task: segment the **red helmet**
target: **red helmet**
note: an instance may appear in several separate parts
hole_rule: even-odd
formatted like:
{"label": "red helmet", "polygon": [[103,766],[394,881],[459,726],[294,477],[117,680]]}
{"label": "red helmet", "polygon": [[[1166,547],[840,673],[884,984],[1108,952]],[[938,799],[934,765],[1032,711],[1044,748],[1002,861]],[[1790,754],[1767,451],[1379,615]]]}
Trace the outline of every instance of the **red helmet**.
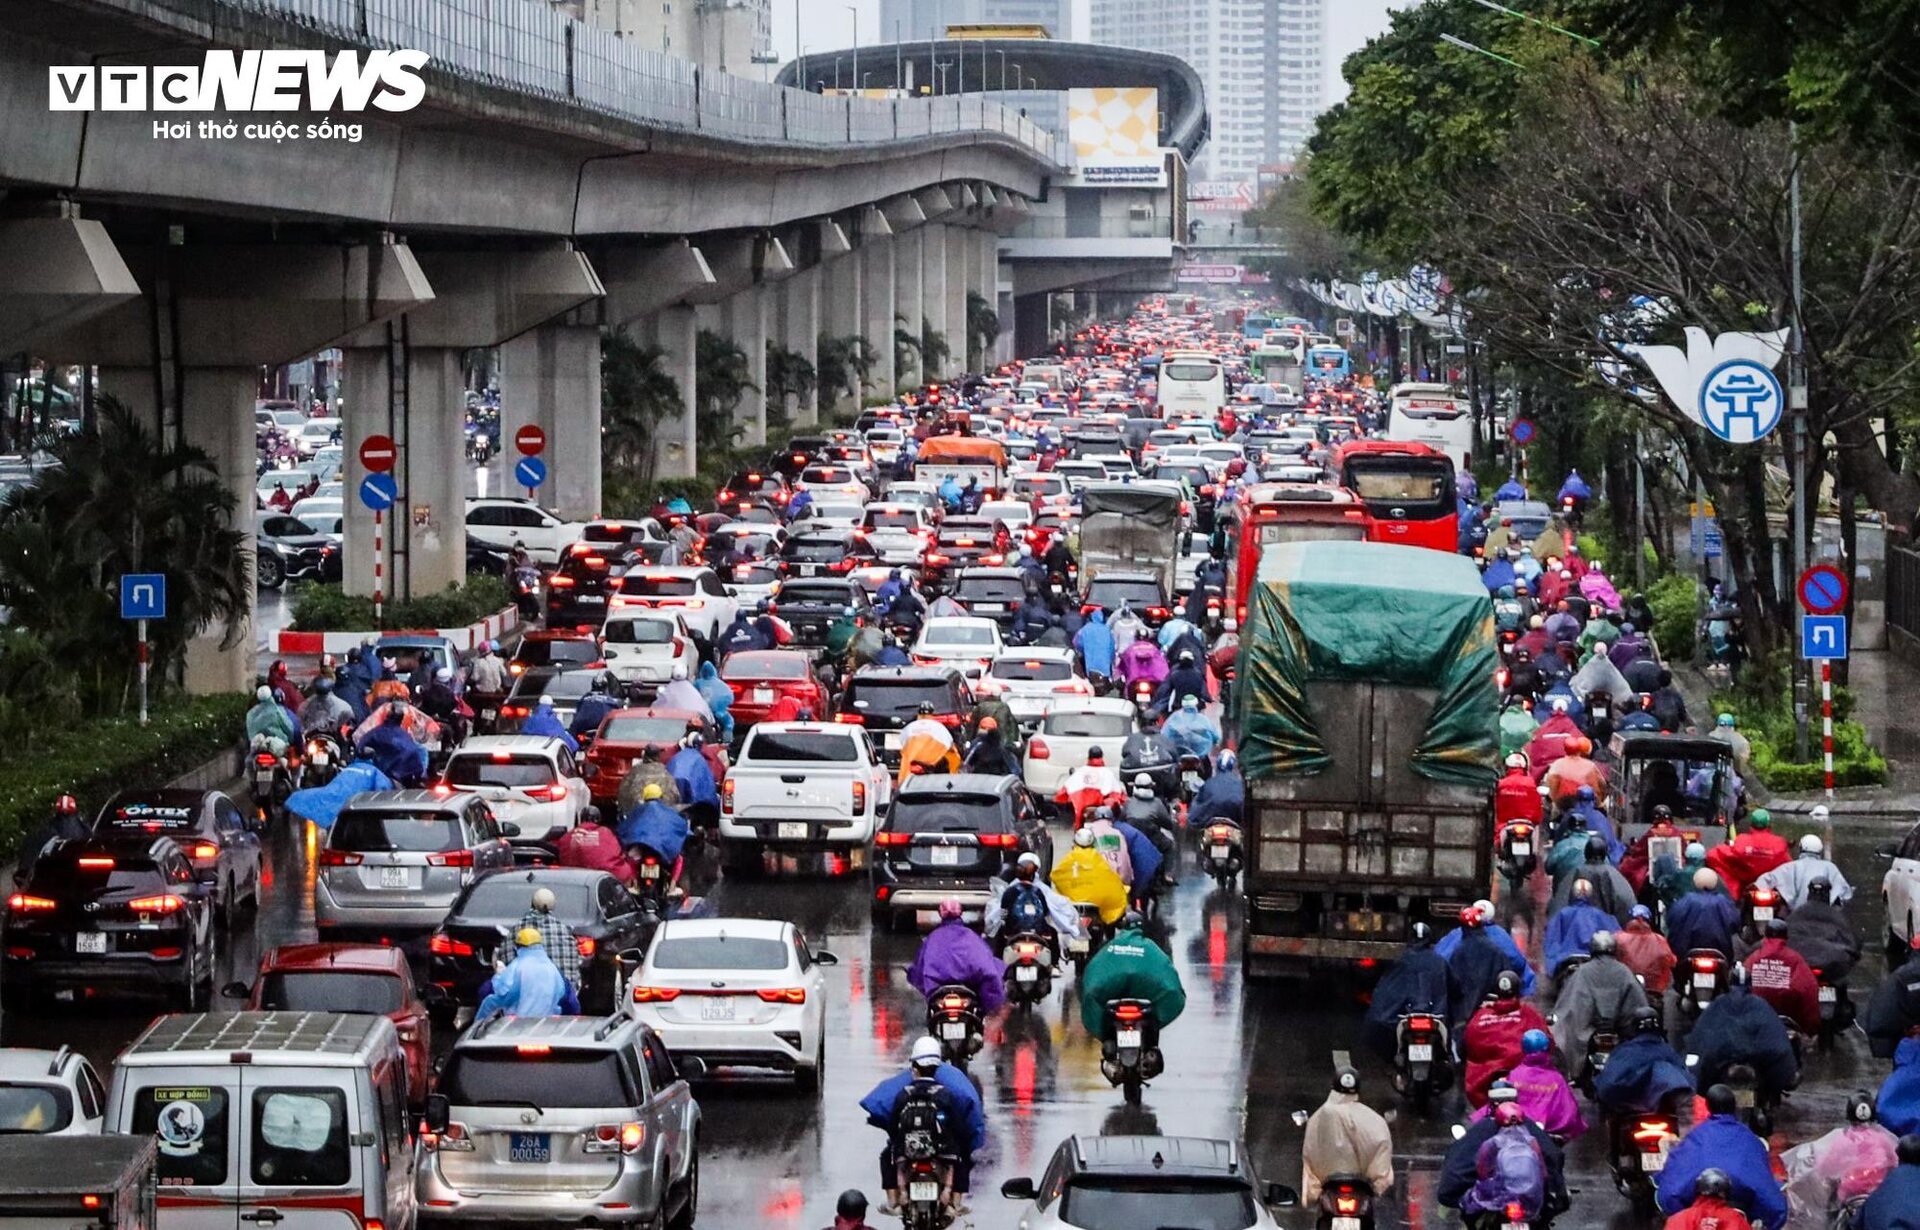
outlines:
{"label": "red helmet", "polygon": [[78,808],[76,799],[70,794],[61,794],[54,802],[54,812],[61,815],[70,815],[77,814]]}
{"label": "red helmet", "polygon": [[1470,905],[1460,909],[1460,921],[1463,926],[1473,928],[1482,926],[1485,920],[1476,906]]}
{"label": "red helmet", "polygon": [[1237,478],[1243,475],[1247,467],[1246,462],[1242,459],[1235,459],[1229,463],[1226,469],[1227,474],[1231,477]]}

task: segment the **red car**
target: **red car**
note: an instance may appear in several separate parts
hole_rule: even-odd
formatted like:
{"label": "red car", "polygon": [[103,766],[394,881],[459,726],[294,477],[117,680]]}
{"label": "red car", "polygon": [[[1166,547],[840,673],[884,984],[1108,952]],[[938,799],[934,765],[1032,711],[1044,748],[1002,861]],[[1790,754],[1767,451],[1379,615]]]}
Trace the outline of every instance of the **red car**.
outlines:
{"label": "red car", "polygon": [[730,709],[738,730],[769,717],[769,713],[779,701],[790,697],[802,710],[810,710],[816,720],[823,720],[829,711],[827,694],[813,674],[810,662],[803,652],[792,650],[755,650],[731,654],[720,667],[721,677],[733,691],[735,699]]}
{"label": "red car", "polygon": [[237,981],[224,989],[228,998],[245,998],[247,1009],[382,1014],[393,1022],[406,1058],[410,1107],[416,1110],[424,1108],[430,1079],[431,1029],[428,1011],[416,987],[405,955],[399,948],[347,943],[305,943],[272,948],[262,955],[256,980],[250,989]]}
{"label": "red car", "polygon": [[605,717],[585,757],[597,768],[597,773],[588,780],[593,801],[609,824],[617,824],[617,800],[621,784],[634,763],[662,750],[675,747],[691,726],[699,727],[706,740],[701,748],[716,784],[724,778],[728,764],[725,746],[716,742],[713,730],[705,715],[685,710],[650,706],[615,710]]}

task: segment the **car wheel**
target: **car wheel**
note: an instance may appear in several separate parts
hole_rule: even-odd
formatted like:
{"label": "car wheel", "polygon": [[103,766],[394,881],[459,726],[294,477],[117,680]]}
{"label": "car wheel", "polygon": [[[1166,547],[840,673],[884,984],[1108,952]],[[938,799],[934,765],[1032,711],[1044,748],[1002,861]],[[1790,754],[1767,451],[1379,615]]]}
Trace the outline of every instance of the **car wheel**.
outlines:
{"label": "car wheel", "polygon": [[272,551],[257,554],[257,583],[261,588],[279,589],[285,582],[285,565]]}
{"label": "car wheel", "polygon": [[693,1226],[697,1215],[700,1175],[698,1140],[696,1135],[693,1146],[693,1155],[690,1161],[685,1186],[684,1200],[669,1224],[672,1230],[686,1230]]}
{"label": "car wheel", "polygon": [[824,1081],[825,1067],[825,1048],[823,1039],[817,1046],[814,1058],[810,1065],[797,1065],[795,1069],[795,1084],[797,1089],[804,1093],[814,1093],[820,1090]]}
{"label": "car wheel", "polygon": [[218,909],[216,917],[216,924],[219,930],[231,934],[238,911],[236,900],[237,889],[234,881],[230,878],[221,883]]}

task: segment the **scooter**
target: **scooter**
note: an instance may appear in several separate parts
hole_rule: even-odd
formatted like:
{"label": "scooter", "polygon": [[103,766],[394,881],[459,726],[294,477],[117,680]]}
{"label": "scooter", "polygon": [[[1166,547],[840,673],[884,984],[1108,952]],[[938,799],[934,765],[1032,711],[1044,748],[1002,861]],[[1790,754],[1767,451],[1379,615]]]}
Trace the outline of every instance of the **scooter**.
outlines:
{"label": "scooter", "polygon": [[524,565],[513,570],[510,580],[510,586],[522,620],[531,621],[540,618],[542,610],[542,602],[538,569],[530,565]]}
{"label": "scooter", "polygon": [[908,1087],[896,1116],[894,1189],[902,1195],[900,1214],[905,1230],[943,1230],[953,1222],[952,1184],[954,1175],[954,1159],[942,1151],[945,1133],[940,1121],[940,1110],[930,1093],[917,1083]]}
{"label": "scooter", "polygon": [[1182,754],[1179,761],[1180,787],[1181,800],[1189,805],[1204,785],[1204,779],[1200,767],[1200,757],[1188,754]]}
{"label": "scooter", "polygon": [[1205,829],[1202,847],[1204,852],[1206,872],[1222,891],[1230,891],[1244,865],[1241,829],[1230,821],[1220,820],[1209,823]]}
{"label": "scooter", "polygon": [[1066,936],[1064,942],[1065,954],[1074,967],[1077,978],[1084,975],[1086,966],[1091,957],[1104,943],[1107,936],[1107,928],[1101,917],[1098,907],[1089,903],[1075,902],[1075,908],[1081,919],[1084,936]]}
{"label": "scooter", "polygon": [[256,744],[252,750],[248,775],[253,813],[253,823],[256,830],[263,829],[269,821],[283,814],[285,801],[293,791],[293,759],[291,753],[276,753],[267,746]]}
{"label": "scooter", "polygon": [[349,761],[348,744],[344,738],[332,731],[320,730],[309,733],[305,746],[305,771],[303,775],[304,784],[311,787],[323,786],[332,781],[342,767]]}
{"label": "scooter", "polygon": [[1393,1082],[1396,1091],[1412,1100],[1416,1111],[1424,1114],[1436,1094],[1445,1092],[1453,1084],[1453,1072],[1450,1060],[1449,1035],[1445,1021],[1439,1015],[1423,1012],[1401,1014],[1397,1024]]}
{"label": "scooter", "polygon": [[1767,924],[1777,917],[1784,917],[1787,912],[1786,902],[1776,890],[1749,883],[1741,891],[1742,928],[1748,938],[1757,940],[1764,932]]}
{"label": "scooter", "polygon": [[1814,972],[1818,985],[1820,1016],[1819,1042],[1824,1047],[1830,1047],[1834,1039],[1852,1025],[1856,1014],[1845,981],[1832,976],[1822,969],[1816,968]]}
{"label": "scooter", "polygon": [[644,911],[661,917],[666,911],[667,891],[671,878],[671,868],[657,851],[643,844],[636,844],[625,847],[625,855],[635,870],[632,892]]}
{"label": "scooter", "polygon": [[1521,886],[1531,878],[1539,865],[1538,845],[1534,825],[1528,822],[1515,820],[1508,823],[1501,831],[1499,839],[1499,867],[1507,882],[1509,897],[1517,897]]}
{"label": "scooter", "polygon": [[1044,999],[1050,994],[1053,969],[1053,953],[1049,937],[1029,930],[1014,935],[1008,940],[1004,956],[1006,993],[1009,1003],[1024,1009]]}
{"label": "scooter", "polygon": [[937,988],[928,999],[928,1028],[931,1035],[940,1041],[945,1057],[963,1069],[984,1044],[984,1032],[978,997],[971,988],[960,984],[949,984]]}
{"label": "scooter", "polygon": [[1124,1100],[1130,1104],[1137,1104],[1146,1083],[1160,1074],[1164,1067],[1164,1060],[1158,1046],[1159,1029],[1152,1005],[1149,1001],[1136,999],[1117,999],[1107,1002],[1105,1013],[1110,1039],[1103,1043],[1101,1069],[1110,1084],[1122,1088]]}
{"label": "scooter", "polygon": [[1153,682],[1145,679],[1135,680],[1129,689],[1130,699],[1134,702],[1138,716],[1143,722],[1149,719],[1153,705],[1153,697],[1157,685]]}
{"label": "scooter", "polygon": [[1316,1230],[1373,1230],[1375,1193],[1369,1181],[1362,1177],[1348,1174],[1331,1175],[1323,1182],[1317,1210]]}
{"label": "scooter", "polygon": [[1630,1201],[1636,1213],[1644,1218],[1651,1215],[1655,1206],[1656,1184],[1679,1137],[1678,1122],[1674,1115],[1662,1111],[1657,1113],[1611,1117],[1608,1125],[1609,1165],[1617,1191]]}
{"label": "scooter", "polygon": [[1699,1016],[1716,998],[1727,990],[1728,982],[1727,958],[1716,949],[1691,949],[1686,955],[1684,966],[1685,982],[1683,986],[1676,980],[1680,1012],[1689,1022]]}
{"label": "scooter", "polygon": [[1611,1021],[1602,1020],[1597,1022],[1587,1041],[1585,1065],[1580,1074],[1578,1083],[1589,1099],[1593,1099],[1595,1083],[1621,1040],[1620,1034]]}

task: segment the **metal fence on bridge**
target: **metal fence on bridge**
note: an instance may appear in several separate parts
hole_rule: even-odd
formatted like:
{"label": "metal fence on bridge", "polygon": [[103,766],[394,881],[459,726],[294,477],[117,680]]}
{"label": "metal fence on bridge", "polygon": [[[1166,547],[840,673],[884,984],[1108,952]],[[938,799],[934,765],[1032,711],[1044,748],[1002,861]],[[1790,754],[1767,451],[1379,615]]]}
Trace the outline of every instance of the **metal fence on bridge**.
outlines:
{"label": "metal fence on bridge", "polygon": [[[617,118],[725,138],[816,146],[846,146],[944,134],[993,132],[1005,135],[1061,166],[1071,161],[1066,143],[1023,116],[978,94],[914,99],[836,98],[705,70],[691,62],[644,49],[610,31],[576,22],[541,0],[210,0],[211,5],[281,16],[338,39],[375,48],[412,49],[428,53],[435,68],[472,80],[565,102]],[[109,0],[137,9],[134,0]]]}

